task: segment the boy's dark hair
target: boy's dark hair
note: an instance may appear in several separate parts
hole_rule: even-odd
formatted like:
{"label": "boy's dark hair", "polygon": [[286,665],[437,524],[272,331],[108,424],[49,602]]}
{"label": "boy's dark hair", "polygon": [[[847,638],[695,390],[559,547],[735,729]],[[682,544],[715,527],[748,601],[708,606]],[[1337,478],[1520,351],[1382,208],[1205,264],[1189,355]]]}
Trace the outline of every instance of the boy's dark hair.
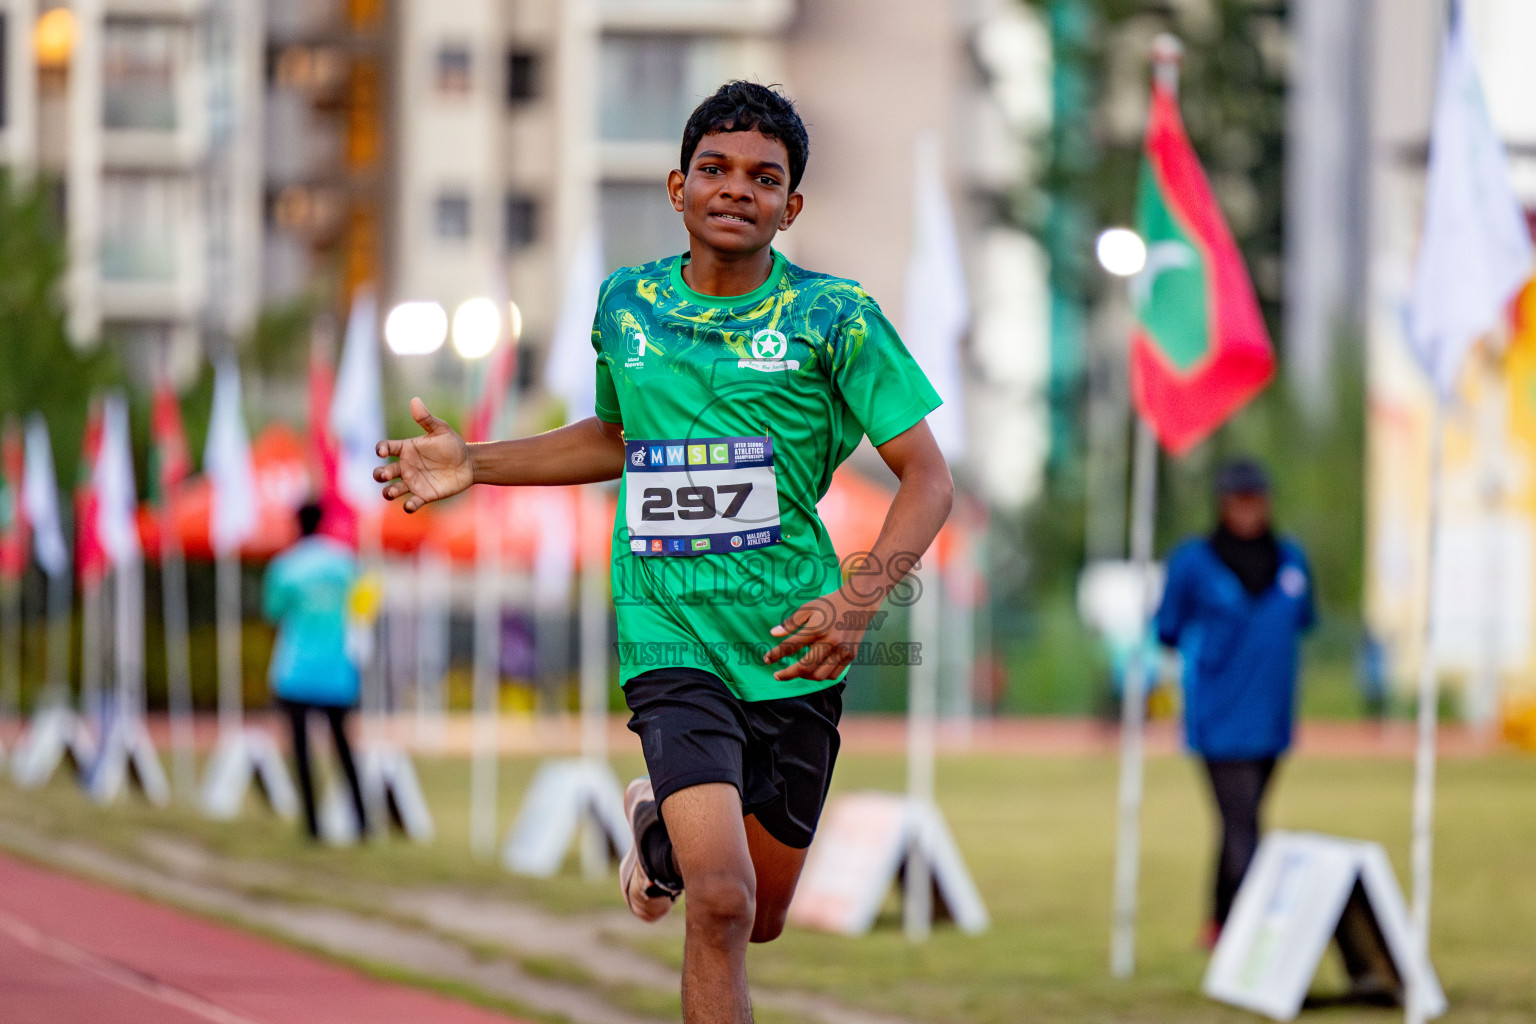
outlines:
{"label": "boy's dark hair", "polygon": [[297,514],[301,535],[307,537],[316,533],[320,524],[323,515],[321,505],[311,502],[305,504],[298,509]]}
{"label": "boy's dark hair", "polygon": [[755,83],[737,80],[726,83],[697,107],[690,116],[684,130],[681,149],[681,169],[685,175],[701,139],[708,134],[753,131],[781,142],[789,154],[789,191],[794,192],[802,178],[808,158],[809,142],[805,125],[791,101],[775,89]]}

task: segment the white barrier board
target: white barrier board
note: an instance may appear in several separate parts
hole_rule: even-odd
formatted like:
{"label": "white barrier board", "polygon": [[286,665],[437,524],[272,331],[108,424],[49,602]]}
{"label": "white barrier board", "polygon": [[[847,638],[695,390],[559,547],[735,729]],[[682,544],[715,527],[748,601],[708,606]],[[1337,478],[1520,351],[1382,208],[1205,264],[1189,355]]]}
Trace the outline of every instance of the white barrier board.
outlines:
{"label": "white barrier board", "polygon": [[963,932],[977,934],[989,928],[989,916],[939,810],[897,794],[867,792],[844,795],[829,805],[812,846],[787,919],[797,926],[852,936],[865,934],[872,928],[891,886],[897,881],[908,858],[917,853],[928,862],[935,892],[934,909],[943,909]]}
{"label": "white barrier board", "polygon": [[83,779],[89,767],[96,760],[96,744],[84,719],[68,706],[56,705],[39,710],[32,718],[26,731],[18,741],[11,758],[11,771],[17,785],[24,789],[37,788],[47,783],[59,766],[68,760],[79,778]]}
{"label": "white barrier board", "polygon": [[94,760],[85,780],[85,787],[93,800],[101,804],[111,803],[129,785],[136,785],[150,803],[162,807],[170,802],[170,786],[157,752],[142,720],[136,717],[110,719]]}
{"label": "white barrier board", "polygon": [[[415,842],[428,843],[435,837],[435,826],[411,759],[404,751],[392,745],[380,743],[365,747],[358,756],[357,769],[365,807],[372,813],[382,813],[384,820],[373,823],[375,830],[393,827]],[[317,814],[321,836],[331,845],[348,845],[359,840],[359,830],[351,798],[339,773],[333,773]]]}
{"label": "white barrier board", "polygon": [[579,836],[584,818],[597,828],[606,841],[611,854],[618,858],[627,852],[632,841],[629,824],[624,814],[621,788],[610,767],[604,761],[575,758],[545,762],[539,769],[504,844],[502,854],[503,865],[513,872],[534,877],[549,877],[555,874]]}
{"label": "white barrier board", "polygon": [[219,738],[206,771],[202,794],[202,808],[205,815],[213,819],[228,820],[235,818],[244,806],[248,791],[254,782],[274,813],[285,819],[292,819],[299,811],[297,792],[277,745],[270,735],[258,729],[243,727],[229,731]]}
{"label": "white barrier board", "polygon": [[1301,1008],[1324,953],[1337,932],[1358,883],[1371,926],[1365,930],[1377,944],[1399,1000],[1403,984],[1423,984],[1428,1016],[1437,1017],[1445,1012],[1446,1000],[1431,966],[1416,956],[1413,925],[1388,859],[1378,844],[1315,834],[1276,831],[1264,838],[1240,889],[1205,976],[1203,988],[1207,996],[1284,1021],[1293,1020]]}

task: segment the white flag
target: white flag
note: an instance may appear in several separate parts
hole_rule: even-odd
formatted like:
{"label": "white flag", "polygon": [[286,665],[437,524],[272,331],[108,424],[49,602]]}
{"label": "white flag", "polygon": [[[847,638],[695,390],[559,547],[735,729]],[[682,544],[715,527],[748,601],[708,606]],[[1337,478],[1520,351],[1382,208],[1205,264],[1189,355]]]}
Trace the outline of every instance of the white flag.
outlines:
{"label": "white flag", "polygon": [[970,311],[957,232],[942,173],[938,136],[926,135],[918,140],[916,152],[915,199],[911,247],[906,273],[904,342],[945,404],[928,416],[928,422],[945,457],[955,461],[965,456],[965,434],[961,343],[970,323]]}
{"label": "white flag", "polygon": [[568,606],[575,574],[577,509],[573,500],[575,496],[569,490],[561,489],[543,494],[537,511],[540,526],[533,567],[533,588],[535,604],[542,609],[560,609]]}
{"label": "white flag", "polygon": [[594,227],[583,233],[569,265],[561,308],[552,339],[545,377],[545,388],[565,401],[565,422],[571,423],[594,415],[595,375],[595,355],[592,345],[592,327],[600,289],[603,280],[600,239]]}
{"label": "white flag", "polygon": [[372,290],[364,288],[353,300],[329,416],[329,426],[338,446],[338,485],[343,496],[354,509],[381,509],[382,499],[371,472],[382,462],[376,455],[376,446],[385,436],[376,298]]}
{"label": "white flag", "polygon": [[33,547],[36,559],[49,576],[58,576],[68,569],[68,552],[60,520],[58,490],[48,429],[41,413],[33,412],[26,424],[21,504],[33,533]]}
{"label": "white flag", "polygon": [[254,531],[257,524],[257,497],[254,466],[242,410],[240,372],[234,360],[226,360],[216,367],[213,402],[203,460],[203,469],[212,486],[210,541],[216,554],[225,554],[236,550]]}
{"label": "white flag", "polygon": [[1488,116],[1462,12],[1455,7],[1442,51],[1430,142],[1424,225],[1409,303],[1408,333],[1415,353],[1443,396],[1452,392],[1466,354],[1477,339],[1497,323],[1507,303],[1530,276],[1533,260],[1532,244],[1523,213],[1509,181],[1504,148]]}
{"label": "white flag", "polygon": [[98,501],[96,529],[100,544],[110,563],[116,568],[135,563],[143,556],[136,522],[137,500],[132,460],[127,402],[121,393],[107,396],[104,404],[101,441],[93,475],[93,482]]}

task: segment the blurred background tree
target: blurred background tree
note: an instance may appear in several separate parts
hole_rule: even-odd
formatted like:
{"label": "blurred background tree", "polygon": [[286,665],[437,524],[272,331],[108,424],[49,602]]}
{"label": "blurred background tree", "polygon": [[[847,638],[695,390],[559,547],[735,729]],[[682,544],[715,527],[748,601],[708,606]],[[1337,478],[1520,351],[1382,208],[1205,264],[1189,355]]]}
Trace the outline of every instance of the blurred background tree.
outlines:
{"label": "blurred background tree", "polygon": [[62,485],[68,486],[75,478],[90,396],[122,377],[115,360],[101,348],[86,354],[71,345],[66,334],[63,278],[67,260],[60,219],[56,214],[54,191],[45,180],[22,182],[0,170],[0,368],[0,413],[23,417],[37,409],[47,410],[56,468]]}

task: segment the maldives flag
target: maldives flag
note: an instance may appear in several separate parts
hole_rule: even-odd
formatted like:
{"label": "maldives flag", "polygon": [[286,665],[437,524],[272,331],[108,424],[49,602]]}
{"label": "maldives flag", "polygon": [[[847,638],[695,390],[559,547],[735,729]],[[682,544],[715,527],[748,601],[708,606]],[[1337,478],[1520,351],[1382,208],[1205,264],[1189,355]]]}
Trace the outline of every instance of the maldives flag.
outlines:
{"label": "maldives flag", "polygon": [[0,442],[0,576],[9,581],[20,577],[25,571],[28,559],[27,544],[27,525],[23,502],[24,450],[20,425],[12,418],[7,418]]}
{"label": "maldives flag", "polygon": [[1138,198],[1138,231],[1148,247],[1145,267],[1130,283],[1137,324],[1132,336],[1130,373],[1134,403],[1166,449],[1181,455],[1205,438],[1270,381],[1275,359],[1247,270],[1183,127],[1175,96],[1167,86],[1154,82]]}
{"label": "maldives flag", "polygon": [[95,586],[101,582],[107,568],[107,556],[97,529],[100,501],[95,484],[95,471],[102,440],[103,420],[103,407],[100,399],[93,399],[90,405],[75,489],[76,557],[77,572],[82,583]]}
{"label": "maldives flag", "polygon": [[153,489],[152,496],[163,504],[192,472],[192,464],[176,394],[169,381],[162,379],[154,389],[151,426],[152,437],[150,485]]}

